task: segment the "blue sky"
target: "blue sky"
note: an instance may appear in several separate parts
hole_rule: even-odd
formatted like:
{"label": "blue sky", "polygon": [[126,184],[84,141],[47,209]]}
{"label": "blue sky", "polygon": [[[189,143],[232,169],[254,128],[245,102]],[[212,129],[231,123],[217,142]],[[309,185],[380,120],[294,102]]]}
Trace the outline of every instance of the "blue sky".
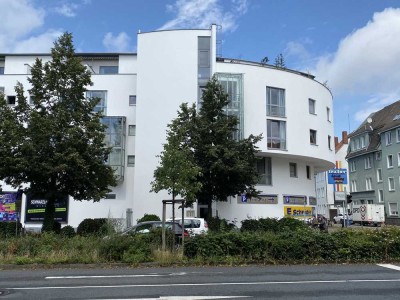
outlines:
{"label": "blue sky", "polygon": [[54,40],[65,30],[73,33],[77,52],[136,52],[136,34],[139,30],[144,31],[179,28],[208,28],[211,23],[222,24],[222,31],[218,38],[222,43],[222,56],[254,61],[259,61],[266,56],[273,62],[278,53],[282,53],[288,68],[312,73],[319,82],[326,82],[331,89],[334,97],[334,112],[335,134],[340,136],[342,130],[354,130],[369,113],[400,99],[400,1],[377,0],[172,0],[0,0],[0,18],[3,22],[0,34],[0,53],[48,52]]}

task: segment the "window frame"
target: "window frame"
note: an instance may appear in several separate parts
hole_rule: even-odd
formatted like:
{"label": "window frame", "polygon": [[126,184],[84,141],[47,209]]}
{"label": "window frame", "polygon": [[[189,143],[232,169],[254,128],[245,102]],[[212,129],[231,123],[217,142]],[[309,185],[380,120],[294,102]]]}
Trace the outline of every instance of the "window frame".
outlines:
{"label": "window frame", "polygon": [[[128,136],[136,136],[136,125],[132,124],[133,125],[128,125]],[[133,132],[132,134],[131,128],[133,128]]]}
{"label": "window frame", "polygon": [[[286,93],[285,89],[275,87],[267,86],[266,87],[266,116],[271,117],[286,117],[286,97],[285,95]],[[276,91],[278,93],[276,101],[278,103],[273,103],[272,95],[272,91]],[[276,112],[274,114],[274,110],[275,108]]]}
{"label": "window frame", "polygon": [[330,122],[331,122],[330,113],[330,108],[328,107],[326,107],[327,115],[327,121]]}
{"label": "window frame", "polygon": [[367,169],[371,169],[372,167],[372,163],[371,158],[370,156],[366,156],[364,159],[365,167],[366,171]]}
{"label": "window frame", "polygon": [[311,167],[308,165],[306,165],[306,175],[307,179],[311,180]]}
{"label": "window frame", "polygon": [[[135,155],[128,155],[127,158],[127,167],[135,167]],[[133,157],[133,163],[131,160]]]}
{"label": "window frame", "polygon": [[379,203],[383,203],[384,201],[384,196],[383,189],[378,189],[378,201]]}
{"label": "window frame", "polygon": [[390,154],[388,155],[387,156],[387,168],[389,169],[393,168],[393,156],[394,155]]}
{"label": "window frame", "polygon": [[391,131],[389,131],[385,133],[386,146],[388,146],[392,144],[392,136]]}
{"label": "window frame", "polygon": [[388,191],[390,192],[394,192],[395,190],[395,184],[394,177],[388,177]]}
{"label": "window frame", "polygon": [[397,128],[396,131],[396,142],[399,143],[400,143],[400,128]]}
{"label": "window frame", "polygon": [[291,178],[298,178],[298,176],[297,163],[289,162],[289,174]]}
{"label": "window frame", "polygon": [[308,99],[309,101],[308,100],[309,105],[309,114],[316,115],[316,100],[310,98]]}
{"label": "window frame", "polygon": [[[16,104],[17,99],[16,95],[7,95],[6,97],[7,105],[11,106],[15,106]],[[9,100],[14,99],[11,101]],[[12,102],[14,103],[11,103]]]}
{"label": "window frame", "polygon": [[[271,119],[267,119],[267,147],[268,149],[281,150],[285,150],[287,149],[286,128],[286,121]],[[278,125],[279,136],[273,136],[272,133],[272,123],[277,123]],[[279,142],[280,147],[273,147],[273,146],[276,141],[280,141]]]}
{"label": "window frame", "polygon": [[383,179],[382,168],[377,168],[377,181],[378,183],[383,182]]}
{"label": "window frame", "polygon": [[[398,203],[396,202],[389,202],[388,204],[389,210],[388,208],[389,212],[389,215],[392,216],[398,216]],[[391,207],[392,209],[391,205],[395,205],[396,206],[396,210],[394,210],[392,211]],[[394,212],[396,213],[393,213]]]}
{"label": "window frame", "polygon": [[[86,98],[100,98],[100,100],[96,105],[94,109],[95,112],[97,112],[101,111],[104,116],[108,115],[107,114],[107,110],[108,94],[108,90],[87,90],[86,93]],[[89,96],[89,94],[93,94],[94,93],[103,93],[104,95],[104,99],[101,97],[93,96]]]}
{"label": "window frame", "polygon": [[372,189],[372,178],[370,177],[366,177],[366,189],[367,191],[371,191]]}
{"label": "window frame", "polygon": [[[310,144],[313,145],[317,145],[317,130],[311,129],[309,131],[309,136]],[[313,135],[315,140],[313,144],[312,139]]]}

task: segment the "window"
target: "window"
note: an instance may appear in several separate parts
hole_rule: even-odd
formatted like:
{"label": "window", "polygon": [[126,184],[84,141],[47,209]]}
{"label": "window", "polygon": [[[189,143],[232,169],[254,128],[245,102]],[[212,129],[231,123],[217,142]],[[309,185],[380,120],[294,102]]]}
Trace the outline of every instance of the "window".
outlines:
{"label": "window", "polygon": [[128,135],[131,136],[135,136],[136,134],[136,125],[129,125],[128,128]]}
{"label": "window", "polygon": [[366,180],[366,190],[368,191],[372,190],[372,179],[371,177],[367,177]]}
{"label": "window", "polygon": [[392,215],[398,215],[398,207],[397,203],[389,203],[389,214]]}
{"label": "window", "polygon": [[388,133],[387,131],[385,135],[386,139],[386,145],[388,145],[392,144],[392,136],[391,131],[388,131]]}
{"label": "window", "polygon": [[267,98],[267,116],[282,117],[286,116],[285,115],[285,91],[286,90],[277,88],[268,87],[266,88]]}
{"label": "window", "polygon": [[271,158],[269,157],[263,157],[257,159],[256,166],[259,177],[258,184],[267,185],[271,185],[272,183],[272,177]]}
{"label": "window", "polygon": [[307,165],[306,168],[306,173],[307,179],[311,179],[311,171],[310,166]]}
{"label": "window", "polygon": [[333,150],[331,148],[331,137],[332,136],[328,135],[328,146],[329,150]]}
{"label": "window", "polygon": [[377,182],[382,182],[383,181],[382,174],[382,169],[377,169]]}
{"label": "window", "polygon": [[396,142],[399,143],[400,141],[400,128],[396,129]]}
{"label": "window", "polygon": [[4,67],[0,67],[0,75],[4,75]]}
{"label": "window", "polygon": [[118,74],[118,66],[100,66],[99,69],[99,74]]}
{"label": "window", "polygon": [[7,96],[7,104],[10,105],[15,105],[16,101],[16,96]]}
{"label": "window", "polygon": [[383,190],[378,190],[378,201],[380,202],[384,202],[383,195]]}
{"label": "window", "polygon": [[393,157],[392,155],[388,155],[387,158],[387,168],[393,168]]}
{"label": "window", "polygon": [[397,155],[398,167],[400,167],[400,151]]}
{"label": "window", "polygon": [[310,129],[310,144],[315,145],[316,145],[317,141],[317,131],[315,130]]}
{"label": "window", "polygon": [[395,191],[395,189],[394,178],[392,177],[388,177],[388,190],[391,191]]}
{"label": "window", "polygon": [[365,136],[361,136],[360,139],[360,146],[361,148],[365,148]]}
{"label": "window", "polygon": [[132,106],[136,105],[136,95],[130,95],[129,98],[129,105]]}
{"label": "window", "polygon": [[210,51],[208,50],[199,50],[198,62],[198,66],[201,67],[210,67]]}
{"label": "window", "polygon": [[351,161],[350,164],[350,170],[351,172],[355,172],[356,170],[356,161]]}
{"label": "window", "polygon": [[370,169],[371,167],[371,158],[372,157],[368,156],[364,158],[365,162],[365,169]]}
{"label": "window", "polygon": [[134,167],[135,165],[135,156],[133,155],[128,155],[127,160],[127,166],[130,167]]}
{"label": "window", "polygon": [[96,112],[102,112],[103,115],[106,115],[107,103],[107,91],[87,91],[86,93],[86,97],[90,99],[93,98],[98,98],[99,100],[99,101],[95,107],[94,110]]}
{"label": "window", "polygon": [[312,114],[316,114],[315,109],[315,105],[316,101],[312,99],[309,99],[309,113]]}
{"label": "window", "polygon": [[326,108],[327,114],[327,121],[331,122],[329,121],[331,121],[330,118],[330,108],[328,107]]}
{"label": "window", "polygon": [[381,151],[379,151],[375,153],[375,156],[376,160],[380,161],[381,159],[381,153],[382,155]]}
{"label": "window", "polygon": [[267,120],[267,147],[271,149],[286,149],[286,122],[284,121],[272,120]]}
{"label": "window", "polygon": [[350,185],[351,191],[352,192],[357,192],[357,184],[356,180],[352,180]]}
{"label": "window", "polygon": [[295,163],[289,163],[290,171],[290,177],[297,177],[297,164]]}

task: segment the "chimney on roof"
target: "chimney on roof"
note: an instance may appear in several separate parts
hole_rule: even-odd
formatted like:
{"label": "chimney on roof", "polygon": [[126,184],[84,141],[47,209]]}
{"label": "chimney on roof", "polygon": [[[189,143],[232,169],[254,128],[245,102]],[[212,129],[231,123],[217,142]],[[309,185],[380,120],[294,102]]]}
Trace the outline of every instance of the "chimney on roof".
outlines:
{"label": "chimney on roof", "polygon": [[348,138],[347,131],[342,131],[342,140],[343,144],[348,144]]}
{"label": "chimney on roof", "polygon": [[336,136],[335,135],[334,140],[334,141],[335,146],[336,148],[339,143],[338,137]]}

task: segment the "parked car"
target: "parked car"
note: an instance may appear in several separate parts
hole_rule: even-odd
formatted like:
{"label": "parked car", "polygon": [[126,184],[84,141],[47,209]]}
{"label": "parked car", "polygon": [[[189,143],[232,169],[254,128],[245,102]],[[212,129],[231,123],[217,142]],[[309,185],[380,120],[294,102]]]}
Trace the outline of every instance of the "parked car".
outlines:
{"label": "parked car", "polygon": [[[333,218],[333,222],[336,224],[339,223],[343,223],[343,214],[339,214]],[[352,216],[350,213],[348,216],[349,223],[351,224],[352,222]],[[346,215],[345,218],[347,217]]]}
{"label": "parked car", "polygon": [[[184,226],[185,230],[187,230],[191,236],[197,235],[204,234],[208,232],[208,223],[203,219],[205,218],[195,218],[187,217],[189,218],[184,218]],[[175,221],[179,223],[181,226],[182,222],[182,219],[180,218],[175,218]],[[172,219],[168,219],[167,222],[172,222]]]}
{"label": "parked car", "polygon": [[[145,222],[139,223],[127,229],[121,233],[122,235],[135,234],[144,234],[149,233],[151,229],[162,228],[162,221],[149,221]],[[175,235],[179,238],[182,234],[182,226],[177,222],[175,222]],[[173,222],[169,221],[165,222],[165,228],[168,230],[173,230]],[[187,237],[189,236],[189,232],[186,230],[184,230],[184,236]]]}

